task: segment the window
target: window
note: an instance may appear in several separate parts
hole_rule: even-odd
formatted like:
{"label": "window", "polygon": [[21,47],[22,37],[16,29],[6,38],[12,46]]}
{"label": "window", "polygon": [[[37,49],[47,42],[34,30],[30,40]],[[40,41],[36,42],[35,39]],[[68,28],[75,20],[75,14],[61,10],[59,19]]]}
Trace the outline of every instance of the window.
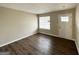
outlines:
{"label": "window", "polygon": [[39,17],[39,28],[42,29],[50,29],[50,16],[47,16],[43,17]]}
{"label": "window", "polygon": [[67,16],[61,16],[61,21],[64,22],[68,22],[69,21],[69,17]]}

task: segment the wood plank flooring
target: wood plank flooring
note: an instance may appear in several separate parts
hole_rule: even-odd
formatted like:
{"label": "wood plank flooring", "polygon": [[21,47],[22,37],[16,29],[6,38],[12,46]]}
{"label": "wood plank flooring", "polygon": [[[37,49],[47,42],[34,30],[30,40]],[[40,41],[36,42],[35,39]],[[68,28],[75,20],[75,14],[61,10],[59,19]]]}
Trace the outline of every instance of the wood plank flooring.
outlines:
{"label": "wood plank flooring", "polygon": [[73,41],[61,38],[50,36],[38,33],[38,34],[33,35],[31,36],[18,41],[2,47],[0,47],[0,54],[7,55],[77,55],[78,53],[74,42]]}

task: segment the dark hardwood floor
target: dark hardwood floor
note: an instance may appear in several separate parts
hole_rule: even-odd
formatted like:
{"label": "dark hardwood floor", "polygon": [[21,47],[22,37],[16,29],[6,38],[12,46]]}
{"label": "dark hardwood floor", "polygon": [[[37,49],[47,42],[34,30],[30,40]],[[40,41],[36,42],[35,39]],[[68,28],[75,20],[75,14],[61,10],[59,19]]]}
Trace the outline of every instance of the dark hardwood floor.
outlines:
{"label": "dark hardwood floor", "polygon": [[18,41],[2,47],[0,47],[0,54],[4,54],[5,56],[5,54],[18,55],[77,55],[78,53],[74,42],[73,41],[61,38],[55,37],[50,36],[42,34],[38,33],[40,34],[36,34],[31,36]]}

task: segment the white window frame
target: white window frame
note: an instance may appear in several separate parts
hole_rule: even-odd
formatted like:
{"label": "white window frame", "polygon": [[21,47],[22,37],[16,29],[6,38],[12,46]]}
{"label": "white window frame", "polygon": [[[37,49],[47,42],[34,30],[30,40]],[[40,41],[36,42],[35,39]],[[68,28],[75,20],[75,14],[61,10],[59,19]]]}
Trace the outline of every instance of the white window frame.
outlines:
{"label": "white window frame", "polygon": [[68,22],[69,21],[69,17],[67,16],[61,16],[61,21],[64,22]]}
{"label": "white window frame", "polygon": [[[39,29],[43,29],[50,30],[50,16],[44,16],[40,17],[39,18]],[[40,18],[44,18],[43,17],[48,17],[49,19],[49,26],[48,24],[49,27],[48,28],[46,27],[41,26],[41,22]]]}

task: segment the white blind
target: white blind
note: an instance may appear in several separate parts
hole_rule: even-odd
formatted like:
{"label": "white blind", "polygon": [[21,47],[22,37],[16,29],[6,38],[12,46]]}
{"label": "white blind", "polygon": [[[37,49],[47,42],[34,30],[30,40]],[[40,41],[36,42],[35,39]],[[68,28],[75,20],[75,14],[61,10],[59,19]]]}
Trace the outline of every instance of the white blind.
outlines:
{"label": "white blind", "polygon": [[39,17],[39,28],[44,29],[50,29],[50,16],[47,16],[43,17]]}

